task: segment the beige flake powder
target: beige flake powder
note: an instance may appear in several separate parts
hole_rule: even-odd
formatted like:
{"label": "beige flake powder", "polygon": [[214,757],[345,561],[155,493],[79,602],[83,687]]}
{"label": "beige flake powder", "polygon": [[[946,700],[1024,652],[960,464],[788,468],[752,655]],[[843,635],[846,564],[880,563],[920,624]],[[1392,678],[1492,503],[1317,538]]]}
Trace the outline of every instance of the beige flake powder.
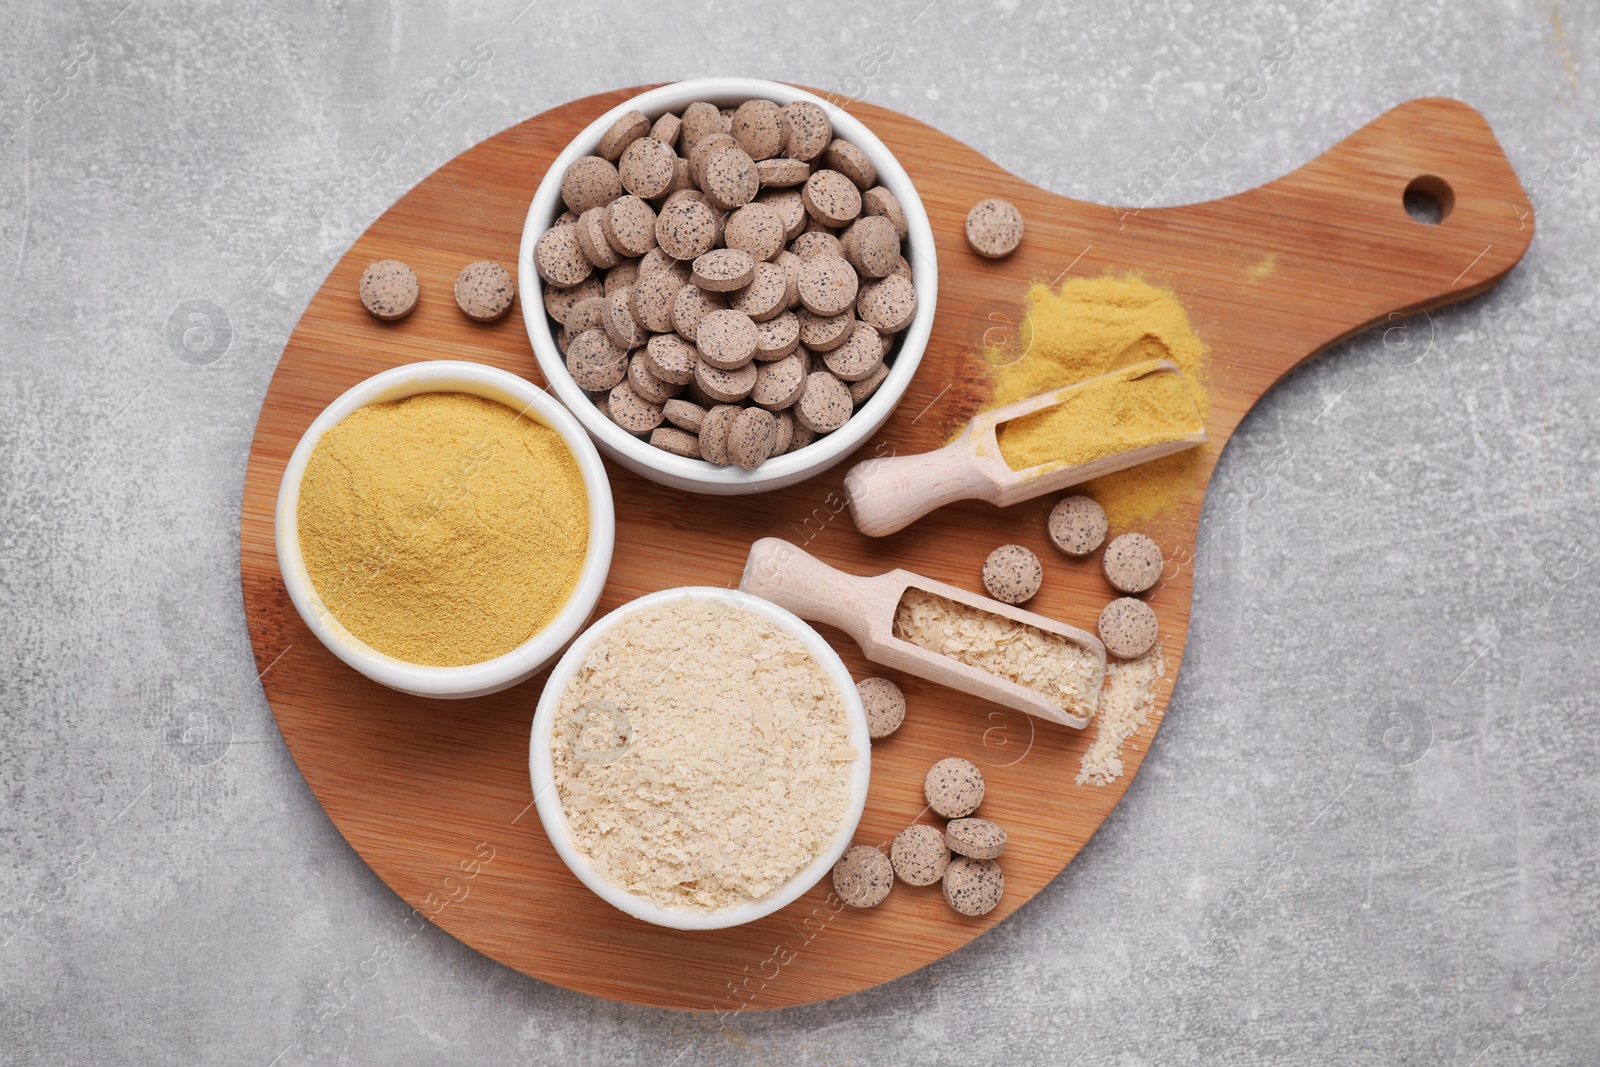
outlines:
{"label": "beige flake powder", "polygon": [[761,899],[803,869],[835,838],[848,806],[855,760],[844,699],[821,663],[795,638],[755,612],[688,597],[631,613],[596,641],[557,706],[552,742],[555,783],[577,848],[587,854],[602,878],[657,905],[708,911]]}
{"label": "beige flake powder", "polygon": [[1103,786],[1121,777],[1123,772],[1121,750],[1124,743],[1147,723],[1155,703],[1154,688],[1156,680],[1164,676],[1167,670],[1158,646],[1141,657],[1108,666],[1104,691],[1101,697],[1096,736],[1082,756],[1076,783]]}
{"label": "beige flake powder", "polygon": [[1002,677],[1039,693],[1070,714],[1086,717],[1094,716],[1104,674],[1098,657],[1063,637],[914,588],[907,588],[897,606],[893,628],[894,636],[977,669]]}

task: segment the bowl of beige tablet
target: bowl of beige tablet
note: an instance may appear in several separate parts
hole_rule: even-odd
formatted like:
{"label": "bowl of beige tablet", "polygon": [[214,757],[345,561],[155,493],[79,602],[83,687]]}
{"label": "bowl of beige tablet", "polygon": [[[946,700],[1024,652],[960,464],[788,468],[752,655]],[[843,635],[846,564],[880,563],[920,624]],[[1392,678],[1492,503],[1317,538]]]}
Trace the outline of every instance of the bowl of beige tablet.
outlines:
{"label": "bowl of beige tablet", "polygon": [[820,98],[791,86],[739,78],[707,78],[667,85],[620,104],[591,124],[552,164],[533,199],[522,239],[519,276],[523,313],[537,359],[552,388],[610,458],[659,483],[713,495],[750,493],[795,484],[844,459],[884,423],[911,382],[932,328],[937,274],[931,226],[912,181],[887,147],[862,122]]}

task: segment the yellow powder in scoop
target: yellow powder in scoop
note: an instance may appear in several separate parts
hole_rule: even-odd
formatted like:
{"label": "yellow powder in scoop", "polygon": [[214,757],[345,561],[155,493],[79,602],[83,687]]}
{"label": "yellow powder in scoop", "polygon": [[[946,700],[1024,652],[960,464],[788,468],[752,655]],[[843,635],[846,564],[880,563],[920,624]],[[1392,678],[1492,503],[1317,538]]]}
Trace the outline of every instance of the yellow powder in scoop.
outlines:
{"label": "yellow powder in scoop", "polygon": [[[1133,276],[1110,274],[1094,278],[1070,279],[1057,289],[1040,282],[1029,289],[1019,344],[1024,354],[1009,363],[1007,353],[986,353],[990,363],[998,365],[991,409],[1149,360],[1169,360],[1179,368],[1202,423],[1209,407],[1203,377],[1206,350],[1174,293]],[[1094,480],[1081,488],[1103,505],[1114,529],[1128,529],[1158,514],[1193,486],[1203,457],[1199,449],[1191,449]],[[1001,438],[1002,451],[1015,452],[1037,455],[1053,446],[1057,456],[1085,448],[1085,442],[1106,430],[1105,412],[1081,409],[1058,420],[1039,418],[1018,437],[1014,432]]]}
{"label": "yellow powder in scoop", "polygon": [[297,519],[302,553],[311,578],[327,610],[355,636],[381,652],[418,665],[451,666],[482,662],[510,651],[542,629],[556,616],[574,591],[585,559],[589,532],[587,493],[575,458],[555,430],[494,401],[465,393],[429,393],[358,409],[324,434],[313,452],[301,482]]}
{"label": "yellow powder in scoop", "polygon": [[1046,409],[1005,422],[998,428],[997,439],[1006,465],[1019,471],[1048,464],[1076,466],[1146,446],[1178,440],[1203,429],[1203,421],[1182,375],[1162,370],[1154,360],[1097,378],[1065,393],[1059,401]]}

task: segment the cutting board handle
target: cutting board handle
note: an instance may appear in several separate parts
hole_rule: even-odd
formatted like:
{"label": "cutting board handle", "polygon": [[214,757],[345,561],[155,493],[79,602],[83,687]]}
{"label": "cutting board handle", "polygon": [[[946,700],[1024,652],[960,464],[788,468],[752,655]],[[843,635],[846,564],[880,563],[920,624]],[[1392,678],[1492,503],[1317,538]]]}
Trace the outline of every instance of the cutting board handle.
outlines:
{"label": "cutting board handle", "polygon": [[779,538],[765,537],[752,543],[739,587],[743,591],[768,600],[807,620],[833,625],[861,643],[867,638],[869,617],[868,581],[830,567],[792,543]]}
{"label": "cutting board handle", "polygon": [[[1165,208],[1118,211],[1099,239],[1123,251],[1123,266],[1140,266],[1142,246],[1165,249],[1165,256],[1149,265],[1159,271],[1194,234],[1214,234],[1208,273],[1190,279],[1210,302],[1249,306],[1258,331],[1212,351],[1214,365],[1238,364],[1281,376],[1308,357],[1364,329],[1397,324],[1403,316],[1487,291],[1519,261],[1533,237],[1533,210],[1513,168],[1482,114],[1459,100],[1435,97],[1411,100],[1388,111],[1296,170],[1268,183],[1216,201]],[[1441,216],[1435,225],[1412,217],[1406,207],[1407,194],[1434,199]],[[1257,396],[1272,384],[1270,379],[1237,383]],[[1207,336],[1224,333],[1216,323],[1197,322]],[[1082,268],[1091,275],[1101,269],[1090,252]]]}

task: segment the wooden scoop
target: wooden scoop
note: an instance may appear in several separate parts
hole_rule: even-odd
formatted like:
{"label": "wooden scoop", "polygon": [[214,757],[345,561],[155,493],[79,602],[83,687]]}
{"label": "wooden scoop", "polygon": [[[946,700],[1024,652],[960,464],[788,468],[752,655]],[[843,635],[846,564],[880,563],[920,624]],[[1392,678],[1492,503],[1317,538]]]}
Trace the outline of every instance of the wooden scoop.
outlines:
{"label": "wooden scoop", "polygon": [[895,612],[909,587],[1062,637],[1097,657],[1099,670],[1091,691],[1098,697],[1105,664],[1105,648],[1094,635],[1048,618],[900,569],[875,577],[859,577],[832,568],[786,540],[766,536],[752,544],[739,589],[768,600],[808,620],[833,625],[856,640],[865,656],[873,662],[939,683],[981,699],[1071,727],[1084,728],[1089,718],[1067,712],[1037,691],[894,636]]}
{"label": "wooden scoop", "polygon": [[[1005,422],[1058,405],[1073,393],[1117,380],[1132,382],[1158,374],[1182,374],[1171,361],[1152,359],[974,416],[954,442],[933,452],[863,461],[848,471],[844,484],[856,528],[870,536],[883,536],[896,532],[936,508],[961,499],[981,499],[1005,507],[1202,444],[1208,439],[1204,429],[1076,465],[1054,462],[1014,471],[1006,462],[998,445],[997,428]],[[1202,421],[1196,409],[1193,423]]]}

